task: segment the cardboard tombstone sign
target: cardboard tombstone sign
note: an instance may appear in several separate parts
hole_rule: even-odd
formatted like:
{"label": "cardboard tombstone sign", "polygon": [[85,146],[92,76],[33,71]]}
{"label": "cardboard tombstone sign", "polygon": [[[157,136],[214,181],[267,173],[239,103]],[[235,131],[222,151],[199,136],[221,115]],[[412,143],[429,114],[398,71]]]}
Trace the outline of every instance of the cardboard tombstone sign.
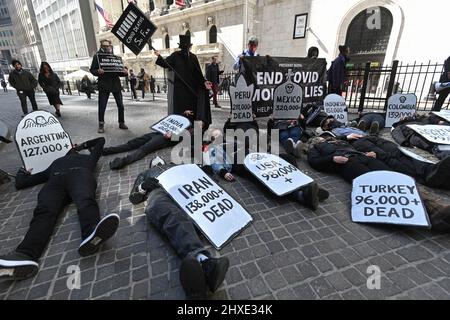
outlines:
{"label": "cardboard tombstone sign", "polygon": [[253,121],[253,116],[252,101],[254,90],[254,85],[252,84],[248,86],[244,76],[240,75],[237,81],[236,86],[229,86],[229,92],[231,103],[231,123],[236,123],[249,122]]}
{"label": "cardboard tombstone sign", "polygon": [[388,101],[388,105],[386,113],[386,122],[385,126],[388,128],[392,127],[395,123],[399,122],[402,118],[414,116],[416,114],[417,102],[417,98],[415,94],[396,94],[391,96]]}
{"label": "cardboard tombstone sign", "polygon": [[342,96],[335,94],[330,94],[325,98],[324,103],[324,111],[329,115],[334,117],[335,119],[344,124],[348,122],[348,109],[345,100]]}
{"label": "cardboard tombstone sign", "polygon": [[426,162],[431,164],[435,164],[435,162],[429,160],[407,149],[402,147],[399,147],[400,151],[407,156],[411,158],[415,159],[419,161]]}
{"label": "cardboard tombstone sign", "polygon": [[219,186],[205,173],[197,165],[181,165],[172,168],[161,174],[158,178],[161,185],[193,221],[194,223],[217,250],[221,250],[224,246],[236,236],[254,220],[245,209]]}
{"label": "cardboard tombstone sign", "polygon": [[64,156],[72,149],[72,143],[69,134],[63,128],[59,121],[51,114],[45,111],[35,111],[24,117],[18,125],[15,136],[15,140],[25,168],[27,170],[31,170],[32,174],[36,174],[46,170],[55,160]]}
{"label": "cardboard tombstone sign", "polygon": [[419,194],[414,179],[408,176],[399,173],[388,171],[376,171],[360,176],[353,181],[352,200],[352,222],[365,223],[388,224],[423,227],[430,228],[431,226],[430,221]]}
{"label": "cardboard tombstone sign", "polygon": [[247,156],[245,160],[245,167],[262,183],[277,196],[284,196],[293,192],[313,182],[314,180],[301,172],[298,168],[277,156],[263,153],[252,153]]}
{"label": "cardboard tombstone sign", "polygon": [[438,125],[406,125],[411,129],[420,135],[428,141],[432,143],[446,145],[450,145],[450,126]]}
{"label": "cardboard tombstone sign", "polygon": [[115,25],[111,32],[126,46],[136,55],[140,53],[148,43],[153,34],[156,32],[157,28],[147,17],[142,11],[131,2],[129,4]]}
{"label": "cardboard tombstone sign", "polygon": [[123,71],[125,67],[122,58],[118,56],[111,54],[106,54],[98,53],[97,55],[99,66],[99,68],[103,69],[106,73],[123,73]]}
{"label": "cardboard tombstone sign", "polygon": [[448,110],[443,110],[439,112],[433,112],[433,114],[437,115],[439,117],[448,122],[450,122],[450,111]]}
{"label": "cardboard tombstone sign", "polygon": [[274,119],[299,119],[302,107],[303,94],[303,90],[300,85],[293,82],[292,79],[294,75],[291,69],[289,68],[286,82],[280,85],[275,89],[274,94],[274,110],[273,115]]}
{"label": "cardboard tombstone sign", "polygon": [[152,126],[151,129],[155,131],[159,132],[165,135],[166,134],[181,135],[184,130],[188,129],[191,125],[190,121],[186,118],[182,116],[176,115],[170,115]]}

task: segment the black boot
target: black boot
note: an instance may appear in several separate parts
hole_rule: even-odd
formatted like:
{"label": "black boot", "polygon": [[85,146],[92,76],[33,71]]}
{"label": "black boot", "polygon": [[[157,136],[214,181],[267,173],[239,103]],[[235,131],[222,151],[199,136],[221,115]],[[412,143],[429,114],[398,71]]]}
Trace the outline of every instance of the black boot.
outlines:
{"label": "black boot", "polygon": [[319,187],[318,194],[319,202],[322,202],[328,199],[329,197],[329,192],[327,190],[320,188]]}
{"label": "black boot", "polygon": [[148,192],[141,187],[145,180],[146,176],[146,172],[144,172],[139,174],[135,181],[132,189],[130,193],[129,198],[130,202],[134,205],[137,205],[145,201]]}
{"label": "black boot", "polygon": [[180,269],[180,281],[183,288],[185,292],[187,300],[205,300],[207,297],[207,287],[205,275],[203,271],[202,266],[194,257],[188,255],[182,262]]}
{"label": "black boot", "polygon": [[438,163],[432,166],[431,172],[427,174],[425,181],[427,186],[437,188],[443,188],[446,186],[450,186],[450,182],[448,181],[450,177],[450,156],[447,156],[442,160]]}
{"label": "black boot", "polygon": [[309,185],[303,189],[293,194],[294,198],[300,203],[313,210],[314,211],[318,209],[319,203],[319,189],[317,183],[314,182]]}
{"label": "black boot", "polygon": [[121,158],[116,158],[110,162],[110,169],[113,170],[119,170],[125,167],[125,166]]}
{"label": "black boot", "polygon": [[211,292],[215,293],[223,282],[227,273],[229,266],[229,260],[225,256],[221,258],[210,258],[202,262],[202,265],[208,286]]}

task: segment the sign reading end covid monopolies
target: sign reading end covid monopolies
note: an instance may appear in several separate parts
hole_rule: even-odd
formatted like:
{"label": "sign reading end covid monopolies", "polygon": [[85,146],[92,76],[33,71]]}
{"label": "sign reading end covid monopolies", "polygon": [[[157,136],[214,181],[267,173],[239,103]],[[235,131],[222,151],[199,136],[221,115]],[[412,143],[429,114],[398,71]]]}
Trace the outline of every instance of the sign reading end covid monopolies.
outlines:
{"label": "sign reading end covid monopolies", "polygon": [[426,211],[417,189],[415,181],[410,177],[399,173],[387,171],[375,171],[356,178],[353,182],[352,201],[352,221],[360,223],[365,223],[388,224],[423,227],[430,228],[431,225]]}
{"label": "sign reading end covid monopolies", "polygon": [[35,111],[24,117],[18,125],[15,136],[15,140],[24,165],[25,169],[32,172],[32,174],[36,174],[46,170],[55,160],[65,156],[72,147],[72,143],[69,134],[63,128],[59,121],[51,114],[45,111]]}
{"label": "sign reading end covid monopolies", "polygon": [[172,168],[164,172],[158,178],[161,185],[166,191],[193,221],[196,225],[208,239],[217,250],[221,249],[253,221],[248,212],[196,165],[180,165]]}
{"label": "sign reading end covid monopolies", "polygon": [[123,73],[123,71],[125,67],[122,58],[118,56],[116,56],[112,54],[106,54],[98,53],[97,55],[99,66],[99,68],[103,69],[106,73]]}

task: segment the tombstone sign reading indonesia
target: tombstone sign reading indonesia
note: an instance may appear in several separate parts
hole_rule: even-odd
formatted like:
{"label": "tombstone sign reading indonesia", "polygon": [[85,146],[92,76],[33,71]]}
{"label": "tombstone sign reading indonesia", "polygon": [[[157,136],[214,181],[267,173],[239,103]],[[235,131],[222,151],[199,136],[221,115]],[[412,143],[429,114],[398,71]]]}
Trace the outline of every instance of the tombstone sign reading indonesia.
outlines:
{"label": "tombstone sign reading indonesia", "polygon": [[432,143],[450,145],[450,126],[436,125],[406,125],[411,129],[420,135],[428,141]]}
{"label": "tombstone sign reading indonesia", "polygon": [[403,118],[407,117],[411,117],[416,114],[417,98],[415,94],[396,94],[391,96],[388,101],[388,105],[386,115],[386,127],[389,128],[394,124],[398,122]]}
{"label": "tombstone sign reading indonesia", "polygon": [[106,54],[98,53],[97,56],[98,58],[99,68],[103,69],[106,73],[123,73],[123,71],[125,67],[122,58],[118,56],[116,56],[112,54]]}
{"label": "tombstone sign reading indonesia", "polygon": [[253,121],[252,101],[254,90],[254,84],[248,86],[244,77],[245,76],[240,75],[237,81],[236,86],[229,86],[229,93],[231,101],[231,123],[236,123],[249,122]]}
{"label": "tombstone sign reading indonesia", "polygon": [[181,135],[183,131],[189,128],[191,124],[190,125],[190,121],[186,118],[178,115],[171,115],[163,119],[151,127],[152,130],[159,132],[165,135],[166,134]]}
{"label": "tombstone sign reading indonesia", "polygon": [[301,172],[298,168],[277,156],[263,153],[252,153],[247,156],[245,160],[245,167],[272,192],[278,196],[284,196],[293,192],[313,182],[314,180]]}
{"label": "tombstone sign reading indonesia", "polygon": [[324,111],[329,115],[334,117],[335,119],[344,124],[348,122],[348,109],[344,98],[343,97],[336,94],[330,94],[325,98],[324,103]]}
{"label": "tombstone sign reading indonesia", "polygon": [[248,213],[243,207],[219,186],[205,173],[197,165],[180,165],[172,168],[161,174],[158,178],[161,185],[194,222],[197,226],[213,245],[218,250],[222,249],[229,241],[237,235],[253,221],[252,217]]}
{"label": "tombstone sign reading indonesia", "polygon": [[298,119],[300,115],[302,107],[303,94],[303,90],[300,85],[293,82],[292,79],[294,75],[291,69],[289,68],[286,82],[280,85],[275,89],[274,94],[274,110],[273,115],[274,119]]}
{"label": "tombstone sign reading indonesia", "polygon": [[58,120],[51,114],[45,111],[35,111],[24,117],[18,125],[15,136],[15,140],[24,165],[25,169],[35,174],[45,171],[55,160],[64,156],[72,149],[72,143],[69,134],[63,128]]}
{"label": "tombstone sign reading indonesia", "polygon": [[146,16],[144,13],[131,2],[130,3],[123,13],[115,25],[111,32],[126,46],[136,55],[138,55],[148,43],[151,37],[156,32],[157,28]]}
{"label": "tombstone sign reading indonesia", "polygon": [[388,224],[414,226],[431,228],[429,219],[417,189],[414,179],[408,176],[399,173],[388,171],[376,171],[360,176],[353,181],[352,200],[352,222],[367,223]]}

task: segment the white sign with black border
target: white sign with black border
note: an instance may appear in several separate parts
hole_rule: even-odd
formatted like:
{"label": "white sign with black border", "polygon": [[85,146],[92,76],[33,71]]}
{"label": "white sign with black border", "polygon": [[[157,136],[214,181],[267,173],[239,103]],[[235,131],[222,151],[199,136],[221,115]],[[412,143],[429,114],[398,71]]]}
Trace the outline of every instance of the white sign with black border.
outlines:
{"label": "white sign with black border", "polygon": [[241,75],[239,76],[237,81],[236,86],[229,86],[229,92],[231,103],[231,123],[236,123],[249,122],[253,121],[253,117],[252,102],[254,91],[254,86],[252,83],[249,87],[246,82],[245,77]]}
{"label": "white sign with black border", "polygon": [[247,156],[245,160],[245,167],[263,184],[272,192],[278,196],[281,197],[291,193],[315,181],[314,180],[301,172],[298,168],[277,156],[264,153],[252,153]]}
{"label": "white sign with black border", "polygon": [[450,126],[440,125],[406,125],[411,129],[431,143],[446,145],[450,145]]}
{"label": "white sign with black border", "polygon": [[334,117],[335,119],[344,124],[348,122],[348,110],[345,99],[341,96],[336,94],[330,94],[325,98],[324,103],[324,111],[329,115]]}
{"label": "white sign with black border", "polygon": [[299,85],[295,83],[291,80],[293,75],[292,70],[289,70],[288,75],[288,80],[284,83],[280,85],[275,89],[274,94],[274,104],[273,119],[299,119],[302,107],[303,95],[303,89]]}
{"label": "white sign with black border", "polygon": [[360,176],[353,181],[352,200],[352,222],[362,223],[389,224],[431,228],[431,224],[426,210],[418,192],[416,184],[413,178],[399,173],[388,171],[376,171]]}
{"label": "white sign with black border", "polygon": [[161,174],[158,178],[160,184],[194,222],[195,224],[216,249],[220,250],[250,224],[253,220],[249,213],[235,200],[218,185],[205,173],[196,165],[189,164],[177,166],[170,169]]}
{"label": "white sign with black border", "polygon": [[417,98],[415,94],[395,94],[388,99],[388,105],[386,113],[386,122],[385,124],[386,128],[392,127],[395,123],[399,122],[402,118],[411,117],[416,114],[417,102]]}
{"label": "white sign with black border", "polygon": [[45,111],[34,111],[25,116],[20,122],[17,127],[15,135],[15,139],[17,147],[22,159],[23,164],[26,170],[30,171],[33,175],[44,171],[49,168],[54,161],[66,155],[72,148],[72,143],[69,135],[64,129],[59,121],[52,114]]}
{"label": "white sign with black border", "polygon": [[99,66],[99,68],[103,69],[106,73],[123,73],[123,71],[125,67],[122,58],[118,56],[112,54],[108,54],[98,53],[97,55]]}
{"label": "white sign with black border", "polygon": [[176,115],[170,115],[152,126],[151,129],[155,131],[159,132],[163,134],[181,135],[184,130],[188,129],[191,125],[190,121],[186,118],[182,116]]}

